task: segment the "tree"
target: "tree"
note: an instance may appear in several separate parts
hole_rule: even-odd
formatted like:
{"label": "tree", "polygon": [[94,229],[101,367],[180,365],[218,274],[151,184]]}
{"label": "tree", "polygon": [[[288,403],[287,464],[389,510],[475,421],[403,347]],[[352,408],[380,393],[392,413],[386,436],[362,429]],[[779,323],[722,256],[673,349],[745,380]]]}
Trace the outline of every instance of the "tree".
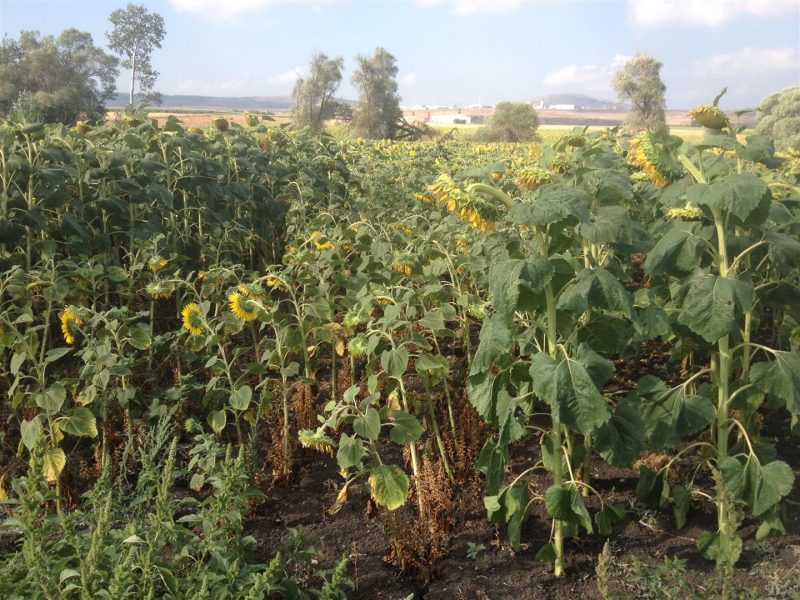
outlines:
{"label": "tree", "polygon": [[661,131],[667,129],[665,118],[665,95],[666,87],[660,78],[660,70],[663,65],[653,57],[639,53],[631,59],[620,69],[615,72],[613,80],[613,87],[621,99],[628,101],[633,105],[625,120],[625,127],[632,131],[646,130],[650,132]]}
{"label": "tree", "polygon": [[307,126],[317,132],[321,130],[325,121],[335,116],[339,109],[339,104],[333,97],[341,82],[344,59],[341,57],[329,58],[325,53],[315,52],[309,62],[309,76],[305,78],[297,78],[293,92],[293,101],[292,114],[295,123],[300,126]]}
{"label": "tree", "polygon": [[395,57],[383,48],[377,48],[371,57],[356,56],[358,65],[351,81],[359,91],[359,98],[354,110],[354,130],[356,134],[366,138],[390,139],[395,136],[402,113],[399,105],[400,99],[396,77],[398,70]]}
{"label": "tree", "polygon": [[770,135],[774,140],[776,149],[781,150],[792,148],[800,150],[800,87],[791,87],[769,95],[763,99],[758,109],[759,122],[756,128],[758,133]]}
{"label": "tree", "polygon": [[144,6],[128,4],[126,8],[114,10],[108,18],[114,29],[106,34],[110,49],[122,57],[121,66],[131,71],[129,105],[133,107],[135,84],[139,82],[139,92],[149,99],[158,98],[152,91],[159,73],[152,68],[151,55],[154,48],[161,48],[161,44],[166,34],[163,17],[157,13],[151,13]]}
{"label": "tree", "polygon": [[530,104],[518,102],[500,102],[495,107],[488,119],[486,125],[479,133],[479,138],[488,141],[519,142],[533,141],[537,139],[537,131],[539,124],[538,115]]}
{"label": "tree", "polygon": [[114,94],[116,79],[118,75],[117,59],[94,46],[91,34],[68,28],[57,37],[49,36],[41,37],[37,31],[22,31],[18,40],[5,37],[0,47],[0,114],[7,116],[16,111],[29,118],[50,122],[75,123],[80,117],[92,122],[102,120],[105,112],[104,102]]}

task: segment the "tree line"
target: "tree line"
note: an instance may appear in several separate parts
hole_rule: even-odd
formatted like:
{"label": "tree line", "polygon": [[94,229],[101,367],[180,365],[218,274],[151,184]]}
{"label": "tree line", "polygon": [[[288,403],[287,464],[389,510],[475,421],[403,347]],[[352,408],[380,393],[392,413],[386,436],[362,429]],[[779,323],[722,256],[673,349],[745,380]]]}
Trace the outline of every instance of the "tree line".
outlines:
{"label": "tree line", "polygon": [[73,123],[80,119],[90,122],[102,121],[106,112],[105,103],[114,95],[120,67],[130,70],[130,102],[131,106],[138,86],[138,94],[151,102],[159,98],[152,90],[159,73],[152,68],[151,57],[152,49],[159,48],[166,34],[163,17],[138,5],[128,4],[126,8],[113,11],[108,18],[113,28],[106,33],[111,54],[96,46],[91,35],[73,28],[65,30],[58,36],[41,36],[37,31],[22,31],[18,39],[5,37],[0,45],[0,116],[15,116],[21,120]]}
{"label": "tree line", "polygon": [[[25,121],[59,122],[72,124],[78,121],[99,122],[104,119],[107,101],[114,96],[120,69],[129,70],[128,98],[131,110],[136,96],[148,103],[158,103],[161,95],[153,90],[159,74],[150,61],[154,50],[160,48],[166,32],[163,16],[140,5],[128,4],[126,8],[114,10],[108,17],[112,28],[105,34],[111,54],[96,46],[90,33],[68,28],[57,36],[41,36],[37,31],[22,31],[17,39],[6,36],[0,45],[0,116]],[[292,115],[296,125],[320,132],[327,120],[339,119],[349,122],[355,135],[366,138],[393,139],[419,131],[403,119],[397,80],[398,68],[395,56],[380,46],[369,56],[358,55],[351,81],[359,95],[354,104],[335,97],[344,77],[344,58],[315,51],[310,58],[307,75],[298,78],[294,87]],[[659,73],[663,65],[652,56],[637,54],[613,74],[612,86],[619,97],[630,105],[624,125],[629,132],[666,130],[665,99],[666,88]],[[800,87],[792,87],[764,98],[759,108],[757,132],[772,135],[778,148],[800,148]],[[536,141],[539,122],[536,112],[527,102],[502,102],[497,104],[486,125],[475,138],[482,141]],[[708,114],[716,114],[718,97],[713,106],[706,106]]]}

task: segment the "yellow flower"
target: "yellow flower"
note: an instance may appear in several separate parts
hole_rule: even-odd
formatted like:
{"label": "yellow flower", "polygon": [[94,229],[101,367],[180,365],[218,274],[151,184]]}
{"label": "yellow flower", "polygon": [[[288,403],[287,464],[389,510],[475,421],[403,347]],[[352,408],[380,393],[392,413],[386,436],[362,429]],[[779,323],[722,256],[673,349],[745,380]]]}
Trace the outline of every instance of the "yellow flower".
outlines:
{"label": "yellow flower", "polygon": [[316,230],[311,233],[312,240],[316,248],[322,250],[329,249],[333,249],[333,245],[320,231]]}
{"label": "yellow flower", "polygon": [[72,306],[67,306],[60,316],[61,325],[61,329],[66,343],[70,345],[74,344],[75,340],[75,330],[83,324],[83,320],[78,316]]}
{"label": "yellow flower", "polygon": [[207,274],[206,272],[201,270],[201,271],[198,272],[197,277],[198,280],[201,281],[205,280],[207,278]]}
{"label": "yellow flower", "polygon": [[251,321],[256,319],[258,315],[257,306],[243,294],[238,292],[234,292],[228,296],[228,301],[230,309],[237,318],[244,321]]}
{"label": "yellow flower", "polygon": [[200,308],[197,304],[192,302],[184,306],[182,310],[183,327],[193,336],[199,336],[203,334],[204,316]]}
{"label": "yellow flower", "polygon": [[148,264],[148,269],[152,272],[157,272],[166,267],[169,261],[159,256],[151,258]]}

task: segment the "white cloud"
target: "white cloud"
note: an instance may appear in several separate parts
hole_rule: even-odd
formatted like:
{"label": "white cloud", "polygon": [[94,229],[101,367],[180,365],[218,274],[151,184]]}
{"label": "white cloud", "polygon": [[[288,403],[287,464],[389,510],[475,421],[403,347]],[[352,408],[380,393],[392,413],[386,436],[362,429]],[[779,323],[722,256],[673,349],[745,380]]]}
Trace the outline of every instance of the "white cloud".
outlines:
{"label": "white cloud", "polygon": [[417,80],[417,72],[409,72],[405,74],[400,78],[400,84],[409,86],[415,84]]}
{"label": "white cloud", "polygon": [[236,21],[246,14],[256,12],[272,5],[283,3],[305,4],[318,7],[336,0],[168,0],[177,11],[195,13],[209,20],[216,21]]}
{"label": "white cloud", "polygon": [[797,0],[628,0],[629,13],[634,24],[643,27],[676,26],[689,26],[716,27],[742,16],[761,18],[783,16],[797,16],[800,11],[800,5]]}
{"label": "white cloud", "polygon": [[286,72],[269,77],[268,80],[271,83],[276,83],[285,85],[294,83],[298,78],[302,76],[306,69],[305,67],[299,66],[295,66],[294,68]]}
{"label": "white cloud", "polygon": [[572,92],[608,93],[611,89],[610,83],[614,71],[624,65],[630,57],[623,55],[615,55],[608,64],[569,65],[548,73],[544,80],[544,84],[549,87]]}
{"label": "white cloud", "polygon": [[500,13],[513,11],[521,6],[525,0],[413,0],[419,5],[426,7],[435,6],[445,4],[450,5],[455,13],[460,14],[493,13]]}
{"label": "white cloud", "polygon": [[695,61],[694,66],[696,76],[720,77],[727,78],[746,75],[760,75],[779,73],[794,73],[796,78],[800,78],[800,51],[796,48],[787,47],[777,48],[758,48],[748,47],[734,53],[714,55],[708,58]]}

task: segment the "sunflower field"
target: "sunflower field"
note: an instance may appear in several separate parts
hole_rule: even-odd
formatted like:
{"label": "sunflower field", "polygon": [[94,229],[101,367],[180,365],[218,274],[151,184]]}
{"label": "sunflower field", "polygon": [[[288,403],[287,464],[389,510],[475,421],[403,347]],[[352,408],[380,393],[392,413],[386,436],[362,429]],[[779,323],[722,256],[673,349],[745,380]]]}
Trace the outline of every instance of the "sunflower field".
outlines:
{"label": "sunflower field", "polygon": [[600,597],[759,597],[800,592],[798,496],[800,389],[800,171],[797,155],[776,155],[770,138],[744,135],[725,120],[707,118],[705,138],[693,144],[663,132],[627,138],[615,129],[590,133],[578,127],[551,144],[484,144],[462,141],[387,142],[317,136],[267,122],[186,129],[172,116],[161,129],[147,120],[87,128],[5,122],[0,125],[0,387],[3,399],[0,432],[0,593],[7,598],[471,598]]}

